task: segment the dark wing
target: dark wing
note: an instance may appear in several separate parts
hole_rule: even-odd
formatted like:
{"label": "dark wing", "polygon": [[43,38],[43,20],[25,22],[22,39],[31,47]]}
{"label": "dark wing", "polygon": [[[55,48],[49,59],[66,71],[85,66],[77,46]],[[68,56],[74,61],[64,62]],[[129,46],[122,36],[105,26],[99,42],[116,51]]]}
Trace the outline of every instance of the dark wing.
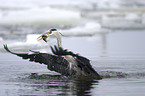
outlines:
{"label": "dark wing", "polygon": [[77,64],[78,66],[86,75],[95,77],[99,79],[101,79],[101,77],[94,69],[91,65],[90,62],[85,62],[84,58],[83,60],[82,57],[76,57]]}
{"label": "dark wing", "polygon": [[17,53],[13,52],[8,49],[7,45],[4,45],[4,49],[9,52],[13,54],[23,58],[24,59],[29,59],[29,61],[38,62],[38,63],[47,65],[47,67],[49,70],[57,72],[62,74],[63,75],[74,75],[75,73],[75,71],[74,70],[70,70],[68,66],[68,64],[69,64],[67,60],[62,57],[46,53],[42,53],[33,51],[34,52],[33,54],[25,53]]}
{"label": "dark wing", "polygon": [[93,76],[99,78],[97,79],[101,79],[101,77],[92,67],[90,63],[90,60],[82,56],[77,55],[79,54],[74,54],[73,52],[69,51],[68,52],[66,48],[65,50],[60,47],[59,49],[57,46],[54,46],[54,48],[51,47],[51,49],[54,54],[62,56],[69,55],[73,56],[77,62],[78,67],[82,70],[80,71],[82,71],[88,76]]}

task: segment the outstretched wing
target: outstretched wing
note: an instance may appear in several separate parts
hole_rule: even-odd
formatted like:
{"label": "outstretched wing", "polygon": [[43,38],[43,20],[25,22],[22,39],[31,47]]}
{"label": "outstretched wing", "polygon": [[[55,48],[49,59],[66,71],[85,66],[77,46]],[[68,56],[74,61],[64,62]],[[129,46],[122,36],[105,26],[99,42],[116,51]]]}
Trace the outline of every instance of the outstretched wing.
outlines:
{"label": "outstretched wing", "polygon": [[74,57],[77,62],[77,66],[79,67],[82,72],[83,72],[88,76],[92,76],[96,77],[100,79],[101,77],[93,68],[90,63],[90,60],[82,56],[77,55],[79,54],[74,54],[73,52],[69,51],[68,52],[66,48],[65,50],[60,47],[59,48],[56,46],[54,46],[54,48],[51,47],[52,52],[57,55],[61,56],[70,55]]}
{"label": "outstretched wing", "polygon": [[74,70],[70,70],[68,66],[68,64],[69,64],[67,60],[60,56],[58,56],[46,53],[42,53],[33,51],[33,52],[32,54],[26,53],[17,53],[13,52],[8,49],[7,45],[4,45],[4,49],[9,52],[13,54],[23,58],[24,59],[29,59],[29,61],[38,62],[38,63],[47,65],[47,67],[49,70],[57,72],[62,74],[63,75],[71,75],[75,74],[75,71]]}

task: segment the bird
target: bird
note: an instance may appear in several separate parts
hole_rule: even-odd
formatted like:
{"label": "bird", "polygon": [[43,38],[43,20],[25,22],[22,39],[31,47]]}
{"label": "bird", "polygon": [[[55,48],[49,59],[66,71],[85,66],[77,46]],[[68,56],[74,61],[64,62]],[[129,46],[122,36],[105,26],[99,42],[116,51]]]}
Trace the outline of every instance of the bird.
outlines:
{"label": "bird", "polygon": [[47,65],[47,67],[50,71],[54,71],[60,73],[61,75],[68,76],[86,76],[93,77],[97,79],[102,79],[102,78],[94,69],[91,65],[90,62],[90,60],[85,57],[79,55],[72,52],[73,51],[68,51],[68,49],[64,49],[61,44],[61,36],[62,34],[54,28],[52,28],[37,38],[39,41],[43,39],[46,43],[47,42],[47,38],[52,35],[54,35],[57,39],[57,45],[54,45],[54,47],[50,46],[52,53],[46,53],[39,51],[28,50],[30,51],[26,53],[18,53],[10,51],[7,45],[8,44],[4,44],[4,49],[8,52],[12,54],[16,55],[20,57],[22,57],[22,59],[29,59],[29,61]]}

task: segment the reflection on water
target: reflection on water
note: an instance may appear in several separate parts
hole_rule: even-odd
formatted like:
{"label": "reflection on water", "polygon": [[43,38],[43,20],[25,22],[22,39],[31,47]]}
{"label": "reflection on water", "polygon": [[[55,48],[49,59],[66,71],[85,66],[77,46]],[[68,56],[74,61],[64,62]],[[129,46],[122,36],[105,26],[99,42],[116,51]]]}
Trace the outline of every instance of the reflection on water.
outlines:
{"label": "reflection on water", "polygon": [[[97,87],[98,83],[98,80],[92,79],[93,78],[83,77],[67,77],[59,75],[51,75],[45,74],[39,75],[35,73],[33,73],[27,77],[23,78],[18,78],[20,79],[16,82],[24,82],[23,87],[25,88],[23,89],[18,90],[21,96],[22,95],[42,95],[44,94],[49,95],[47,94],[52,95],[64,95],[68,96],[66,95],[72,96],[70,95],[85,96],[91,96],[91,91],[94,87],[96,85]],[[18,85],[18,86],[22,86],[20,85],[22,84]]]}
{"label": "reflection on water", "polygon": [[[145,77],[145,72],[143,73],[129,73],[125,72],[109,71],[103,71],[99,73],[103,76],[103,79],[104,80],[97,80],[92,78],[86,77],[69,77],[58,75],[43,74],[33,73],[22,76],[19,76],[19,78],[12,79],[7,81],[12,83],[7,86],[11,85],[15,86],[17,90],[15,90],[12,88],[15,92],[15,95],[17,96],[17,94],[20,96],[27,96],[34,95],[38,96],[43,95],[41,96],[47,95],[51,96],[52,95],[59,96],[57,95],[66,96],[96,96],[93,94],[95,91],[95,95],[97,93],[95,89],[98,87],[103,86],[99,83],[105,80],[104,79],[109,79],[110,84],[112,84],[115,79],[119,80],[120,83],[120,81],[125,82],[122,80],[128,80],[131,78],[137,79],[141,78],[140,79]],[[8,96],[12,93],[10,90],[6,89],[7,91]],[[112,82],[110,81],[111,79],[112,81]],[[144,84],[143,81],[142,83]],[[120,86],[122,85],[117,85]],[[114,88],[113,85],[112,87]],[[94,90],[93,92],[91,91]]]}
{"label": "reflection on water", "polygon": [[[103,94],[109,96],[109,94],[116,95],[121,94],[126,90],[132,91],[132,90],[137,93],[135,94],[140,94],[140,93],[144,95],[144,90],[141,90],[138,93],[138,88],[142,89],[143,88],[144,89],[145,81],[144,83],[145,74],[144,70],[145,66],[145,60],[137,61],[139,60],[111,60],[113,59],[105,60],[100,60],[94,61],[91,63],[97,71],[103,78],[102,80],[98,80],[87,77],[86,78],[80,77],[68,77],[62,76],[52,72],[50,72],[46,69],[46,66],[34,63],[30,63],[29,61],[25,61],[15,56],[9,54],[3,53],[4,54],[0,54],[1,58],[0,59],[0,67],[1,71],[0,76],[0,92],[2,96],[47,96],[60,95],[73,96],[71,95],[78,96],[86,96],[84,95],[91,96],[96,96],[96,94]],[[118,95],[121,96],[125,96],[132,93],[126,93],[126,95]],[[135,95],[128,95],[131,96],[137,96]],[[132,87],[132,84],[134,84],[134,87]],[[117,93],[113,92],[117,90]],[[132,83],[129,82],[132,81]]]}
{"label": "reflection on water", "polygon": [[[102,50],[96,50],[102,52],[98,55],[102,56],[113,57],[119,57],[127,59],[128,58],[132,59],[135,58],[133,59],[144,58],[145,56],[145,43],[144,45],[145,39],[145,31],[143,30],[138,31],[134,30],[129,30],[127,31],[124,30],[116,32],[108,33],[99,34],[100,38],[100,42],[99,43],[101,44],[100,49]],[[98,43],[97,41],[96,43]]]}

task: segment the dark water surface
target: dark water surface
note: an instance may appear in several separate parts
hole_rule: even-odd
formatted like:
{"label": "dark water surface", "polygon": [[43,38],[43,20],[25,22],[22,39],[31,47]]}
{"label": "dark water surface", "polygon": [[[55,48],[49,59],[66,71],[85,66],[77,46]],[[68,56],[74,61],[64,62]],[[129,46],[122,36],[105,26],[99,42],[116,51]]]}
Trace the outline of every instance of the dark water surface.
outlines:
{"label": "dark water surface", "polygon": [[91,96],[144,96],[145,94],[145,64],[145,31],[122,31],[100,35],[97,35],[93,37],[80,37],[70,38],[63,37],[63,45],[64,47],[79,53],[84,56],[88,57],[91,61],[92,65],[103,78],[102,80],[98,80],[85,77],[66,77],[54,72],[47,70],[46,66],[42,64],[43,65],[36,63],[32,63],[26,60],[23,60],[18,57],[8,53],[0,53],[0,96],[51,96],[60,95],[65,96],[63,95],[70,96],[86,96],[84,95]]}

